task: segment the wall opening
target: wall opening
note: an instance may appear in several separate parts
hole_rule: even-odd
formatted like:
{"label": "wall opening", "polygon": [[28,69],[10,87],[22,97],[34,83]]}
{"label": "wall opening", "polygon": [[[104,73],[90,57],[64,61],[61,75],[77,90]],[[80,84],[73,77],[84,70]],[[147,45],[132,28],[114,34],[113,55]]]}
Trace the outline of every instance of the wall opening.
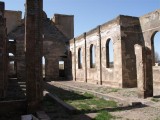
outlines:
{"label": "wall opening", "polygon": [[82,67],[82,51],[80,47],[78,50],[78,69],[81,69]]}
{"label": "wall opening", "polygon": [[15,40],[13,39],[9,39],[9,42],[15,42]]}
{"label": "wall opening", "polygon": [[155,66],[160,66],[160,48],[159,50],[160,46],[160,42],[159,44],[160,40],[160,32],[156,32],[153,36],[152,41],[151,39],[152,51],[152,65]]}
{"label": "wall opening", "polygon": [[65,65],[64,61],[60,60],[62,61],[59,61],[59,77],[65,77],[65,69],[64,65]]}
{"label": "wall opening", "polygon": [[9,57],[13,57],[15,55],[13,53],[9,53]]}
{"label": "wall opening", "polygon": [[12,53],[8,53],[9,58],[8,71],[9,73],[8,74],[10,78],[16,77],[17,71],[17,62],[15,60],[15,55]]}
{"label": "wall opening", "polygon": [[106,43],[106,67],[109,68],[113,68],[114,66],[114,56],[113,43],[111,39],[108,39]]}
{"label": "wall opening", "polygon": [[90,68],[95,68],[96,64],[95,66],[95,46],[92,44],[90,47]]}
{"label": "wall opening", "polygon": [[43,79],[45,79],[46,75],[46,63],[44,55],[42,58],[42,67]]}
{"label": "wall opening", "polygon": [[9,61],[9,65],[8,70],[9,73],[8,74],[10,78],[12,78],[16,76],[16,62],[14,61]]}

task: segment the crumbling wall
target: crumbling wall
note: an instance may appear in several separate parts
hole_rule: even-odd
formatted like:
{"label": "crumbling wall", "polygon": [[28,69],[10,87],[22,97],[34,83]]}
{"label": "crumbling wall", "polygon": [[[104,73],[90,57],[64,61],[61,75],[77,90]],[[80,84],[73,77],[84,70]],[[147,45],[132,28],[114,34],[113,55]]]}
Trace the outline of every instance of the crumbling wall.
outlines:
{"label": "crumbling wall", "polygon": [[139,19],[138,17],[124,16],[121,15],[120,18],[121,27],[121,31],[122,49],[122,54],[123,68],[123,87],[137,87],[137,78],[136,63],[136,59],[134,47],[135,44],[141,45],[145,44],[144,43],[143,37],[140,24]]}
{"label": "crumbling wall", "polygon": [[[101,28],[101,43],[102,59],[102,84],[107,85],[105,86],[122,87],[122,80],[123,82],[122,73],[122,52],[121,41],[120,30],[119,17],[117,17],[117,18],[102,25]],[[114,59],[113,67],[107,67],[107,57],[110,55],[108,54],[107,56],[106,49],[107,49],[106,46],[109,41],[108,40],[110,39],[113,45],[113,61]]]}
{"label": "crumbling wall", "polygon": [[[59,76],[59,64],[58,62],[63,58],[65,61],[65,65],[67,65],[66,56],[67,58],[67,42],[68,40],[64,35],[55,25],[52,21],[48,19],[45,13],[43,13],[43,21],[44,25],[43,29],[43,55],[45,59],[45,74],[46,80],[57,80],[61,79]],[[25,61],[25,43],[24,39],[25,27],[24,21],[23,19],[21,25],[17,27],[8,34],[8,38],[13,39],[16,41],[16,53],[15,58],[17,62],[17,75],[18,79],[23,80],[25,80],[25,70],[26,66]],[[66,75],[63,79],[67,76],[67,66],[66,68],[65,75]]]}
{"label": "crumbling wall", "polygon": [[155,33],[159,31],[160,31],[160,10],[156,10],[156,11],[149,13],[139,18],[140,20],[141,27],[145,43],[145,46],[148,51],[146,54],[147,54],[147,59],[148,63],[146,64],[148,68],[147,70],[146,79],[148,82],[148,88],[150,91],[151,93],[153,90],[153,86],[154,88],[159,86],[160,82],[159,77],[160,72],[159,69],[160,66],[155,67],[154,60],[154,47],[153,42]]}
{"label": "crumbling wall", "polygon": [[[85,82],[95,84],[100,84],[113,87],[122,87],[122,80],[123,82],[122,73],[122,62],[121,41],[119,19],[119,17],[114,20],[113,20],[95,28],[90,31],[83,34],[75,38],[70,41],[70,50],[72,53],[72,71],[73,79],[80,82]],[[107,68],[106,65],[106,43],[108,39],[112,39],[113,43],[114,55],[114,68]],[[92,44],[95,48],[95,67],[92,68],[90,65],[90,48]],[[82,68],[78,68],[78,50],[81,49],[82,51]]]}
{"label": "crumbling wall", "polygon": [[[76,81],[83,82],[87,81],[86,80],[86,76],[85,75],[86,71],[85,67],[86,69],[85,60],[86,62],[85,58],[86,54],[85,50],[86,48],[85,44],[86,40],[85,42],[85,37],[82,33],[82,35],[76,38],[75,39],[75,47],[76,55],[75,56],[76,60],[75,58],[76,68]],[[81,68],[79,68],[78,61],[78,51],[81,50],[81,53],[82,57],[81,55],[82,59],[81,57],[82,61]]]}
{"label": "crumbling wall", "polygon": [[16,70],[17,78],[21,81],[25,81],[25,73],[26,69],[25,71],[26,66],[25,61],[25,43],[24,39],[25,35],[24,36],[25,30],[24,23],[22,23],[21,26],[18,27],[14,30],[8,34],[8,39],[10,39],[14,40],[15,44],[16,51],[14,51],[14,59],[16,63]]}
{"label": "crumbling wall", "polygon": [[70,62],[72,64],[71,67],[70,75],[68,77],[70,76],[72,79],[70,79],[76,81],[76,62],[75,61],[76,57],[75,44],[75,39],[74,38],[70,40],[69,43],[69,51],[71,56],[69,57],[71,57]]}
{"label": "crumbling wall", "polygon": [[21,25],[22,12],[21,11],[17,11],[5,10],[5,11],[4,15],[6,19],[7,33],[7,34],[14,30],[15,28]]}
{"label": "crumbling wall", "polygon": [[56,26],[61,32],[62,30],[62,32],[68,39],[72,39],[74,36],[74,16],[72,15],[56,14],[55,14],[53,18],[52,19],[52,20]]}
{"label": "crumbling wall", "polygon": [[65,72],[65,77],[63,78],[62,79],[59,75],[59,61],[63,60],[64,61],[64,65],[68,64],[67,63],[66,58],[67,60],[67,44],[65,43],[69,40],[63,35],[63,33],[59,31],[57,27],[53,24],[52,23],[51,21],[46,18],[44,18],[44,28],[43,49],[43,56],[45,57],[46,63],[45,67],[46,71],[46,80],[55,80],[66,79],[67,75],[67,69]]}

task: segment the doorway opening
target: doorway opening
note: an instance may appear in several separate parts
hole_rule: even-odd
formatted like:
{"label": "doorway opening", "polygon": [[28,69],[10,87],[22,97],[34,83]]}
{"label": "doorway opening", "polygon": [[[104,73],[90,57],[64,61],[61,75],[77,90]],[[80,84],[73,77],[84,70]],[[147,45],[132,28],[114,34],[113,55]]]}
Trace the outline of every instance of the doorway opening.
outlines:
{"label": "doorway opening", "polygon": [[62,60],[60,61],[59,62],[59,77],[65,77],[65,72],[64,61]]}

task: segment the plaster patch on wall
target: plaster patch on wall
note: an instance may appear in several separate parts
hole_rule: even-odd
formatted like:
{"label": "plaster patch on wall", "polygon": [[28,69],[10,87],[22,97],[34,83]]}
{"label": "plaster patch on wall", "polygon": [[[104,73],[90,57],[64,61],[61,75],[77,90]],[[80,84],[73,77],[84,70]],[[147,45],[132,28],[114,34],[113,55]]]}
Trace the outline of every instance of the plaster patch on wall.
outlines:
{"label": "plaster patch on wall", "polygon": [[83,39],[81,39],[80,42],[75,41],[77,42],[75,43],[77,48],[78,45],[79,46],[81,46],[85,44],[85,40]]}
{"label": "plaster patch on wall", "polygon": [[120,30],[120,25],[117,26],[117,25],[113,26],[112,28],[104,30],[105,31],[101,31],[101,37],[110,36],[108,35],[114,34],[116,34],[114,33]]}
{"label": "plaster patch on wall", "polygon": [[159,11],[157,11],[153,13],[148,15],[149,16],[142,17],[142,21],[145,23],[149,23],[148,22],[153,20],[157,20],[157,17],[159,21],[160,19],[160,15]]}
{"label": "plaster patch on wall", "polygon": [[113,69],[109,68],[106,70],[111,73],[113,72]]}
{"label": "plaster patch on wall", "polygon": [[95,35],[93,35],[90,37],[87,36],[86,41],[88,43],[94,41],[99,40],[99,35],[97,34]]}

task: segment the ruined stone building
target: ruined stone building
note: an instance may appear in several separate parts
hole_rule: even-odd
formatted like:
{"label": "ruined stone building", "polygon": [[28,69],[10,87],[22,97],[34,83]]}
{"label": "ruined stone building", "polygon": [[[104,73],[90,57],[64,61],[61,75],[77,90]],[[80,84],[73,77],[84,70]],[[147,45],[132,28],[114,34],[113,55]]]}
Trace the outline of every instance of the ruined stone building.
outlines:
{"label": "ruined stone building", "polygon": [[[26,7],[25,16],[22,20],[22,12],[20,11],[5,10],[5,6],[4,2],[0,2],[0,31],[1,29],[0,38],[1,43],[0,58],[0,62],[2,66],[0,69],[1,70],[0,75],[1,76],[0,81],[1,81],[0,88],[0,100],[15,100],[24,99],[18,103],[22,103],[21,105],[27,101],[28,108],[32,109],[36,108],[40,101],[42,97],[42,71],[44,71],[45,80],[61,80],[67,79],[67,75],[68,71],[67,69],[69,61],[67,60],[69,39],[73,38],[74,34],[74,15],[69,15],[55,14],[52,19],[48,18],[46,14],[43,10],[43,0],[34,1],[30,0],[26,0]],[[21,86],[26,88],[14,88]],[[12,106],[15,101],[11,102]],[[41,66],[45,61],[45,65]]]}
{"label": "ruined stone building", "polygon": [[[67,15],[55,14],[55,16],[50,20],[47,16],[45,12],[43,14],[43,21],[44,25],[43,30],[43,56],[45,60],[45,78],[48,80],[58,80],[63,79],[63,74],[62,77],[59,74],[59,61],[63,61],[67,62],[67,44],[69,43],[69,39],[73,38],[74,33],[73,30],[73,16],[71,15]],[[10,11],[6,10],[5,12],[5,16],[7,20],[7,29],[9,44],[9,49],[10,57],[9,55],[10,61],[14,61],[14,69],[10,69],[9,73],[12,75],[17,75],[18,79],[24,80],[25,76],[25,42],[24,38],[25,34],[25,23],[24,19],[20,19],[22,18],[22,13],[19,11]],[[67,74],[66,71],[64,71],[64,74]]]}
{"label": "ruined stone building", "polygon": [[[140,17],[136,17],[120,15],[116,18],[97,27],[77,37],[74,37],[74,15],[69,15],[55,14],[52,19],[49,19],[43,9],[42,0],[37,1],[27,0],[26,3],[26,11],[24,19],[22,19],[22,12],[18,11],[5,10],[3,2],[0,2],[0,57],[0,65],[1,63],[0,72],[0,99],[4,99],[8,94],[7,90],[11,87],[9,83],[20,82],[26,84],[26,90],[25,98],[27,95],[27,105],[32,108],[36,107],[42,98],[42,70],[46,81],[59,80],[72,80],[78,82],[83,82],[119,88],[129,88],[138,87],[138,96],[143,98],[153,96],[153,89],[160,89],[160,67],[155,63],[154,40],[155,34],[160,31],[160,9]],[[110,58],[110,44],[113,44],[113,62]],[[42,69],[43,61],[45,64]],[[17,78],[15,79],[9,79],[11,78]]]}
{"label": "ruined stone building", "polygon": [[[70,40],[70,50],[72,54],[72,70],[73,80],[80,82],[85,82],[89,83],[110,86],[108,87],[126,88],[139,87],[139,96],[141,97],[152,96],[153,92],[153,84],[155,88],[160,88],[160,66],[155,66],[154,49],[154,36],[160,29],[160,10],[155,11],[140,17],[136,17],[128,16],[121,15],[116,18],[97,27],[81,35]],[[109,56],[110,51],[109,50],[109,43],[113,44],[113,54],[114,62],[111,63]]]}

